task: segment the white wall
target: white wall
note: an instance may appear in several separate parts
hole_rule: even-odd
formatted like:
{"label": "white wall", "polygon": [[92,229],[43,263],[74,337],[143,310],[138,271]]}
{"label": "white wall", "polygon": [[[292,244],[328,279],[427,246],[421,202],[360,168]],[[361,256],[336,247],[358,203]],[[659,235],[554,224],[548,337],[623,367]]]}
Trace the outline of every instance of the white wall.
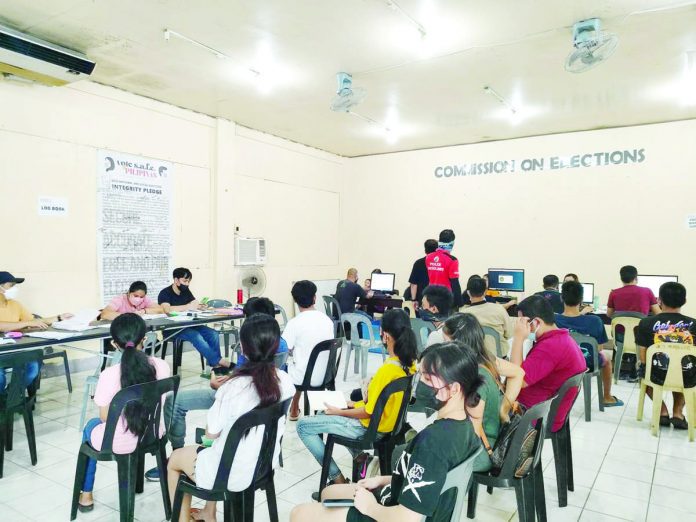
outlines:
{"label": "white wall", "polygon": [[[334,277],[344,270],[338,268],[339,216],[342,158],[218,120],[87,81],[60,89],[0,82],[0,190],[2,197],[0,216],[3,227],[0,268],[28,278],[22,286],[21,300],[34,311],[43,315],[101,305],[96,258],[96,152],[101,148],[167,160],[175,164],[173,265],[190,267],[194,273],[193,289],[197,295],[234,298],[238,284],[234,266],[234,229],[238,225],[242,235],[267,237],[269,243],[268,284],[267,295],[291,310],[290,283],[294,279]],[[38,196],[64,197],[69,200],[69,216],[61,218],[37,216]]]}
{"label": "white wall", "polygon": [[[696,276],[692,259],[696,252],[696,230],[687,230],[685,222],[687,214],[696,212],[693,196],[696,192],[696,149],[693,145],[696,120],[672,123],[548,136],[351,159],[344,187],[342,260],[346,263],[396,272],[399,289],[406,286],[411,264],[422,252],[423,240],[436,237],[442,228],[454,228],[457,238],[454,252],[460,259],[462,285],[470,274],[484,272],[490,267],[525,268],[527,292],[541,290],[541,278],[548,273],[577,272],[583,281],[596,283],[596,290],[605,304],[610,289],[621,285],[617,272],[623,264],[635,264],[642,274],[677,274],[696,297]],[[636,164],[548,171],[548,156],[645,148],[645,161]],[[516,173],[435,178],[434,167],[495,160],[518,159]],[[520,158],[547,157],[547,171],[520,173]]]}

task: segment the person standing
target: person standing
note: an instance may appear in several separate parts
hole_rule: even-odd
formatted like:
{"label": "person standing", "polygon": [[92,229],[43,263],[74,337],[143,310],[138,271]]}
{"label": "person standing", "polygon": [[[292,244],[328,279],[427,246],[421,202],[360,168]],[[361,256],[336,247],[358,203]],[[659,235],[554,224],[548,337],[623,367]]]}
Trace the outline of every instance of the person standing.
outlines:
{"label": "person standing", "polygon": [[462,293],[459,281],[459,261],[451,253],[454,247],[455,235],[451,229],[445,229],[440,232],[439,236],[438,247],[436,251],[427,255],[425,259],[426,267],[428,274],[429,285],[434,285],[443,286],[450,290],[454,297],[454,304],[457,309],[462,305]]}
{"label": "person standing", "polygon": [[[410,291],[410,296],[414,309],[417,310],[421,301],[424,288],[429,285],[429,280],[428,271],[426,265],[426,258],[425,256],[416,260],[413,264],[411,273],[409,277]],[[433,239],[427,239],[424,244],[424,248],[426,256],[436,251],[438,247],[438,242]]]}

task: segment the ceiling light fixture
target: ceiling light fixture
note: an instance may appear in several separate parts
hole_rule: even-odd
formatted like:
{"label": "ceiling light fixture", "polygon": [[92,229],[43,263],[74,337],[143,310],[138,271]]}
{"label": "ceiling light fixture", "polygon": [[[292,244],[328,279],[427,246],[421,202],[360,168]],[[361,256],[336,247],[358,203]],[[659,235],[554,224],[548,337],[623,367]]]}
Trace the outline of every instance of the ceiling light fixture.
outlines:
{"label": "ceiling light fixture", "polygon": [[[164,29],[164,38],[167,42],[173,37],[177,38],[209,52],[218,58],[232,61],[232,58],[228,55],[214,48],[171,29]],[[261,93],[266,94],[271,90],[271,83],[267,74],[264,74],[262,67],[246,67],[246,71],[250,73],[250,77],[257,85],[258,89]]]}
{"label": "ceiling light fixture", "polygon": [[393,10],[399,13],[411,23],[413,24],[420,34],[422,40],[426,37],[427,33],[423,25],[419,22],[405,10],[394,0],[387,0],[387,5]]}
{"label": "ceiling light fixture", "polygon": [[389,127],[374,119],[351,110],[347,110],[346,112],[351,115],[360,119],[372,125],[376,126],[380,128],[384,131],[386,139],[390,143],[394,143],[398,139],[397,135],[393,129]]}
{"label": "ceiling light fixture", "polygon": [[504,106],[508,109],[513,116],[517,115],[518,110],[500,94],[490,86],[484,86],[483,89],[486,94],[490,94],[500,102]]}

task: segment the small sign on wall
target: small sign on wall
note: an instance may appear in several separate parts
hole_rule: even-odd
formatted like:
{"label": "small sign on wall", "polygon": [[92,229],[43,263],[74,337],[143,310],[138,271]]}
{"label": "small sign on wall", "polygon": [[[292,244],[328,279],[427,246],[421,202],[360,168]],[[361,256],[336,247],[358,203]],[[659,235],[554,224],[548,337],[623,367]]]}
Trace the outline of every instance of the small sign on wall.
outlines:
{"label": "small sign on wall", "polygon": [[38,202],[38,214],[41,216],[66,216],[68,212],[68,201],[66,198],[46,197],[39,197]]}
{"label": "small sign on wall", "polygon": [[691,215],[687,215],[686,223],[686,227],[689,229],[696,229],[696,214],[689,214]]}

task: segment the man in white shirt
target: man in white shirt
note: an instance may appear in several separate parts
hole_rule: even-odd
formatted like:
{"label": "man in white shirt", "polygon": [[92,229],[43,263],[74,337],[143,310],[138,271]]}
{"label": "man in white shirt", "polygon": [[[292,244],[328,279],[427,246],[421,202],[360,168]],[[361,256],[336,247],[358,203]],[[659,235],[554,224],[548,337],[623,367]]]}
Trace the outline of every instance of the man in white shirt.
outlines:
{"label": "man in white shirt", "polygon": [[[302,385],[311,354],[315,346],[321,342],[334,338],[334,323],[326,314],[315,309],[317,287],[313,282],[306,280],[295,282],[291,292],[294,300],[300,309],[300,313],[288,322],[282,334],[282,338],[286,341],[289,350],[293,355],[293,362],[288,365],[288,373],[295,385]],[[329,352],[322,352],[315,364],[311,380],[312,385],[320,385],[323,381],[325,375]],[[302,392],[296,392],[290,409],[289,420],[296,420],[299,416],[299,399]]]}

